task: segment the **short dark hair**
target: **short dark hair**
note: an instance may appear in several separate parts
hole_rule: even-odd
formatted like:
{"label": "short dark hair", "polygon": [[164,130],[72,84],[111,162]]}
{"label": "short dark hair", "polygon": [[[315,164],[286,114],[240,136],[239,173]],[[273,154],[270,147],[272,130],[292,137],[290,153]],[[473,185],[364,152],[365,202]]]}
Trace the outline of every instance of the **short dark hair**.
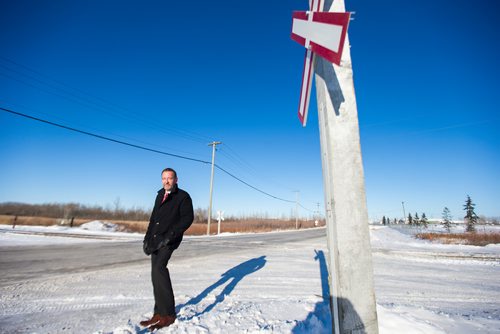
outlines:
{"label": "short dark hair", "polygon": [[177,174],[175,170],[171,168],[166,168],[162,171],[161,175],[162,174],[165,172],[172,172],[174,173],[174,177],[177,178]]}

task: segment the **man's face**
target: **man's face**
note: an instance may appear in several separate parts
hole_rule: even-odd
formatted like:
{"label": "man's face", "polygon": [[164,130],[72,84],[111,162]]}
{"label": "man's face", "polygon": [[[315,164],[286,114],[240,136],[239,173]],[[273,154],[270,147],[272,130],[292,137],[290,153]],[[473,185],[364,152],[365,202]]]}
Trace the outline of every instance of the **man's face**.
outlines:
{"label": "man's face", "polygon": [[163,188],[167,191],[171,191],[173,187],[177,182],[177,178],[176,178],[174,173],[170,171],[167,171],[162,173],[162,180]]}

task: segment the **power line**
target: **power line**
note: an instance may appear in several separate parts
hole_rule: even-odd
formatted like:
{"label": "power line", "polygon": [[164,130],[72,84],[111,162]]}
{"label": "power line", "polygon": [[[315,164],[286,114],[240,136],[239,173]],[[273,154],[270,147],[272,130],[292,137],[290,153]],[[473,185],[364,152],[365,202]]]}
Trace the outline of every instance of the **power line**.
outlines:
{"label": "power line", "polygon": [[[210,139],[208,137],[186,130],[169,126],[159,126],[155,123],[151,123],[142,118],[138,117],[127,109],[114,103],[93,95],[54,79],[46,75],[10,59],[0,56],[0,61],[11,64],[8,66],[0,62],[0,66],[9,71],[28,79],[29,81],[14,77],[5,73],[0,74],[11,79],[49,94],[54,95],[93,110],[98,110],[107,114],[123,119],[141,123],[152,129],[169,134],[173,133],[183,138],[199,142],[204,142]],[[17,68],[8,67],[13,65]],[[33,83],[35,80],[38,84]],[[30,74],[24,73],[29,72]]]}
{"label": "power line", "polygon": [[224,169],[216,164],[215,163],[215,167],[222,171],[233,178],[246,185],[251,188],[268,196],[282,201],[291,203],[295,203],[295,201],[285,199],[272,195],[253,186],[242,180]]}
{"label": "power line", "polygon": [[[174,157],[204,164],[211,164],[211,162],[199,159],[193,158],[171,153],[166,152],[134,144],[100,135],[89,132],[53,122],[11,110],[6,108],[0,107],[2,111],[33,120],[64,129],[93,137],[100,139],[135,148],[145,150],[151,152]],[[223,172],[236,180],[253,189],[265,195],[278,200],[290,203],[295,203],[295,201],[285,199],[275,196],[260,189],[248,183],[221,167],[216,164],[213,165]]]}
{"label": "power line", "polygon": [[[226,156],[228,159],[228,161],[236,165],[238,165],[247,172],[248,176],[257,177],[260,179],[265,179],[270,182],[282,188],[286,188],[288,190],[292,190],[284,185],[279,183],[272,179],[266,178],[266,174],[262,175],[249,163],[227,144],[223,145],[225,147],[220,150],[221,154]],[[226,148],[230,151],[225,151]]]}
{"label": "power line", "polygon": [[[75,88],[63,83],[24,65],[7,58],[0,56],[0,60],[5,64],[0,63],[0,67],[23,77],[23,79],[14,77],[8,74],[0,72],[1,75],[22,83],[45,92],[71,101],[87,108],[101,111],[119,118],[131,120],[138,122],[166,133],[163,127],[154,126],[150,124],[130,113],[124,108],[114,103]],[[133,147],[146,150],[152,152],[171,156],[207,164],[208,161],[197,159],[153,149],[150,143],[143,142],[141,143],[146,144],[150,147],[141,146],[136,144],[131,144],[130,140],[137,141],[137,140],[113,134],[113,137],[120,137],[128,141],[119,140],[66,126],[17,112],[12,113],[52,125],[98,138]],[[255,175],[256,169],[247,162],[234,150],[227,146],[230,152],[221,152],[228,157],[230,162],[234,162],[244,169],[248,169],[252,175]],[[281,198],[270,194],[256,187],[249,184],[215,163],[213,166],[240,182],[253,189],[267,196],[286,202],[293,203],[294,201]],[[204,140],[202,135],[180,129],[173,128],[169,128],[169,132],[194,141],[200,141]],[[271,180],[281,187],[286,187]],[[312,211],[300,205],[307,211]],[[4,107],[0,109],[7,111]],[[11,68],[12,65],[17,68]]]}
{"label": "power line", "polygon": [[1,110],[27,118],[58,127],[68,130],[83,134],[105,140],[128,146],[137,148],[152,152],[170,156],[202,163],[209,164],[210,162],[198,159],[192,158],[171,153],[165,152],[126,142],[114,139],[82,130],[56,123],[32,116],[1,107],[0,108]]}
{"label": "power line", "polygon": [[[167,146],[163,141],[160,145],[135,138],[125,136],[115,133],[107,131],[105,132],[94,127],[86,125],[79,123],[74,126],[85,126],[89,131],[100,132],[104,135],[106,135],[109,137],[121,138],[123,140],[132,141],[143,144],[147,145],[150,147],[157,147],[168,150],[186,154],[192,156],[196,155],[196,154],[180,149]],[[33,112],[41,115],[42,116],[49,117],[54,116],[49,114],[36,110],[18,102],[13,102],[6,99],[0,96],[0,104],[6,103],[8,105],[12,105],[11,109],[12,108],[16,108],[16,106],[20,109]],[[63,123],[65,122],[68,123],[68,119],[57,117],[56,121]]]}
{"label": "power line", "polygon": [[303,206],[302,204],[298,203],[298,207],[299,206],[305,210],[313,213],[317,212],[318,211],[311,210]]}

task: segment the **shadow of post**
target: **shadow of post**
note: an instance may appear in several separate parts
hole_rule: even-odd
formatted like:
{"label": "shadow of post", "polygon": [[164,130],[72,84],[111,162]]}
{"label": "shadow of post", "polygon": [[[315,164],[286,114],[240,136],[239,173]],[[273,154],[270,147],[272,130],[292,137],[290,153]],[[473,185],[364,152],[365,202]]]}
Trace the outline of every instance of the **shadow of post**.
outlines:
{"label": "shadow of post", "polygon": [[206,307],[203,311],[199,311],[185,320],[189,320],[195,317],[211,311],[215,306],[223,301],[226,296],[230,295],[236,286],[244,277],[253,273],[263,268],[266,262],[265,256],[261,256],[244,262],[230,269],[221,275],[222,277],[216,282],[207,288],[195,297],[194,297],[184,304],[177,306],[177,314],[183,308],[189,305],[195,305],[199,303],[218,287],[228,282],[229,282],[218,296],[217,294],[214,302]]}
{"label": "shadow of post", "polygon": [[[332,300],[329,287],[328,270],[325,257],[324,252],[315,250],[316,255],[314,259],[319,261],[321,279],[322,295],[323,301],[316,303],[314,310],[308,314],[305,320],[300,322],[292,329],[292,333],[296,334],[301,333],[333,333],[333,326],[331,314]],[[340,318],[343,319],[349,317],[348,324],[356,324],[351,328],[343,328],[340,325],[340,333],[345,334],[361,334],[365,333],[364,326],[359,316],[348,299],[341,298],[337,298],[337,302],[339,306]]]}
{"label": "shadow of post", "polygon": [[339,81],[333,67],[331,63],[321,57],[317,56],[315,62],[315,73],[324,80],[326,85],[331,102],[335,112],[336,116],[340,116],[340,106],[345,102],[345,98],[342,92]]}

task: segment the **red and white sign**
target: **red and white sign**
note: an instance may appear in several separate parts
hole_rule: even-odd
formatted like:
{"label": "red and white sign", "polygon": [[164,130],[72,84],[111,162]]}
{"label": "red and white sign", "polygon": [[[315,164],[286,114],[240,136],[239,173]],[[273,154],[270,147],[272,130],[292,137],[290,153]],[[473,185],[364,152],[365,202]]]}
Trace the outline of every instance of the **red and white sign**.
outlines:
{"label": "red and white sign", "polygon": [[350,19],[350,13],[322,12],[293,12],[293,22],[291,38],[308,49],[335,64],[340,65],[340,61],[347,31],[348,24]]}
{"label": "red and white sign", "polygon": [[305,56],[304,61],[304,66],[302,80],[301,90],[300,95],[298,116],[301,123],[304,127],[306,126],[308,113],[309,104],[313,73],[314,61],[314,54],[308,49]]}
{"label": "red and white sign", "polygon": [[314,0],[310,4],[310,8],[315,11],[301,12],[294,12],[291,38],[306,47],[306,53],[304,61],[304,67],[300,97],[298,116],[303,126],[306,125],[307,119],[314,64],[315,54],[318,54],[327,60],[339,65],[347,32],[347,29],[350,18],[350,13],[324,12],[319,11],[322,7],[322,0]]}

